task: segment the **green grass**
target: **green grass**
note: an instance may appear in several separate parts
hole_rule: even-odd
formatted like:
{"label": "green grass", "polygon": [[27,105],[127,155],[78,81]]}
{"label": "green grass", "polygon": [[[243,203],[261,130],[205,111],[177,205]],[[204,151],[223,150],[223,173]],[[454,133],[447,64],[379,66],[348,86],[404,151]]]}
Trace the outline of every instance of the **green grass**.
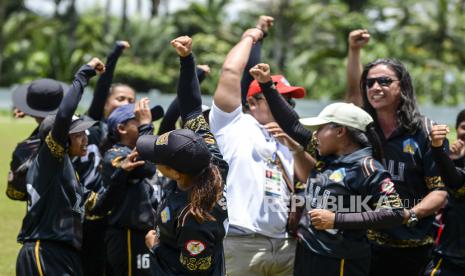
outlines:
{"label": "green grass", "polygon": [[20,228],[26,209],[26,203],[11,200],[5,195],[7,175],[9,170],[9,165],[11,158],[11,154],[17,143],[19,141],[27,137],[32,131],[36,125],[32,119],[25,119],[15,120],[6,116],[1,116],[0,119],[0,204],[0,267],[0,275],[15,275],[16,256],[21,245],[16,242],[16,238]]}

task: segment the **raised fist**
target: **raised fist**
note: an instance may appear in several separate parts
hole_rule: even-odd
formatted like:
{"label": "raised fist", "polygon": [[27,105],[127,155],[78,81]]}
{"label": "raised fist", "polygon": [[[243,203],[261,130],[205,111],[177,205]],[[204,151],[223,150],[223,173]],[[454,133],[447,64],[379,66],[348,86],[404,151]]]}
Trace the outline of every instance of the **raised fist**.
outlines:
{"label": "raised fist", "polygon": [[361,48],[368,43],[370,39],[370,35],[366,29],[359,29],[351,32],[350,33],[348,39],[349,47],[355,49],[359,49]]}
{"label": "raised fist", "polygon": [[249,72],[254,78],[256,80],[260,83],[266,83],[272,80],[271,76],[270,67],[269,65],[264,63],[261,63],[256,65],[249,70]]}
{"label": "raised fist", "polygon": [[204,71],[204,73],[208,75],[210,73],[211,69],[209,65],[203,64],[201,65],[197,65],[197,68],[202,69],[200,70]]}
{"label": "raised fist", "polygon": [[191,54],[192,50],[192,38],[191,38],[188,36],[181,36],[171,41],[171,44],[175,49],[178,55],[182,57],[185,57]]}
{"label": "raised fist", "polygon": [[433,147],[440,147],[443,145],[443,141],[446,139],[448,132],[449,134],[449,129],[447,125],[435,125],[432,127],[431,136],[432,141],[431,143]]}
{"label": "raised fist", "polygon": [[90,66],[97,72],[97,74],[101,74],[105,72],[105,65],[99,58],[94,57],[91,61],[86,64]]}
{"label": "raised fist", "polygon": [[120,41],[115,42],[119,45],[124,47],[124,49],[130,48],[131,47],[128,41],[124,41],[120,40]]}
{"label": "raised fist", "polygon": [[150,124],[152,121],[152,117],[150,108],[149,103],[150,105],[150,100],[146,97],[145,97],[140,100],[134,105],[134,113],[136,118],[139,122],[142,125],[146,124]]}
{"label": "raised fist", "polygon": [[265,33],[268,32],[269,29],[272,25],[273,27],[274,18],[270,16],[262,15],[258,19],[256,27],[260,29]]}

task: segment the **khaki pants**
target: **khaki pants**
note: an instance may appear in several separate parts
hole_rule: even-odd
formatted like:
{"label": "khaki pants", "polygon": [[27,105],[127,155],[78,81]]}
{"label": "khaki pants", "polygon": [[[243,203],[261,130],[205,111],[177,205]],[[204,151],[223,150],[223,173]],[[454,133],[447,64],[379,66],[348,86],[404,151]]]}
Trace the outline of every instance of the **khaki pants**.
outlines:
{"label": "khaki pants", "polygon": [[224,244],[226,264],[226,271],[228,276],[254,276],[258,275],[265,276],[282,276],[293,275],[293,269],[296,244],[295,240],[291,239],[277,239],[255,234],[256,235],[238,236],[227,236],[224,240]]}

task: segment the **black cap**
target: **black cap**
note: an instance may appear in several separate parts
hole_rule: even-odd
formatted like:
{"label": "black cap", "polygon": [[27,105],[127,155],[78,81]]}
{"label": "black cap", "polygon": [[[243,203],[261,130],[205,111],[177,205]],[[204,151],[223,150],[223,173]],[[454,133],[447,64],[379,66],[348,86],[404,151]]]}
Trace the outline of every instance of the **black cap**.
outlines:
{"label": "black cap", "polygon": [[209,166],[212,156],[207,145],[201,136],[188,129],[180,129],[165,133],[159,136],[148,135],[144,135],[139,138],[136,145],[137,150],[142,159],[150,161],[156,164],[162,164],[170,167],[182,173],[191,174],[195,175],[200,173]]}
{"label": "black cap", "polygon": [[64,93],[69,88],[66,84],[50,79],[39,79],[27,84],[21,85],[14,90],[12,100],[15,107],[27,114],[32,116],[44,118],[48,115],[55,114],[63,98]]}
{"label": "black cap", "polygon": [[[84,131],[98,123],[97,122],[97,121],[90,120],[86,119],[86,120],[81,117],[75,116],[73,116],[72,120],[68,134],[72,134],[77,133]],[[54,115],[48,115],[41,123],[39,127],[39,135],[40,139],[44,140],[46,136],[51,130],[54,124],[56,116]]]}

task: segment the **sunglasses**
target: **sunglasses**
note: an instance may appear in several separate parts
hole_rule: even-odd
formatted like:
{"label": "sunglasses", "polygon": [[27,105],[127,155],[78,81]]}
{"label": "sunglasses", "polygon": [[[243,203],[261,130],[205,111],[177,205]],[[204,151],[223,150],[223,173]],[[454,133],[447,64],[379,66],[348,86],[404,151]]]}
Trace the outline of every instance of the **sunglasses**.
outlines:
{"label": "sunglasses", "polygon": [[396,81],[400,81],[399,80],[388,78],[390,77],[380,77],[376,78],[370,78],[366,79],[366,82],[367,88],[372,88],[376,81],[380,86],[386,87],[388,87],[390,86],[392,82]]}

